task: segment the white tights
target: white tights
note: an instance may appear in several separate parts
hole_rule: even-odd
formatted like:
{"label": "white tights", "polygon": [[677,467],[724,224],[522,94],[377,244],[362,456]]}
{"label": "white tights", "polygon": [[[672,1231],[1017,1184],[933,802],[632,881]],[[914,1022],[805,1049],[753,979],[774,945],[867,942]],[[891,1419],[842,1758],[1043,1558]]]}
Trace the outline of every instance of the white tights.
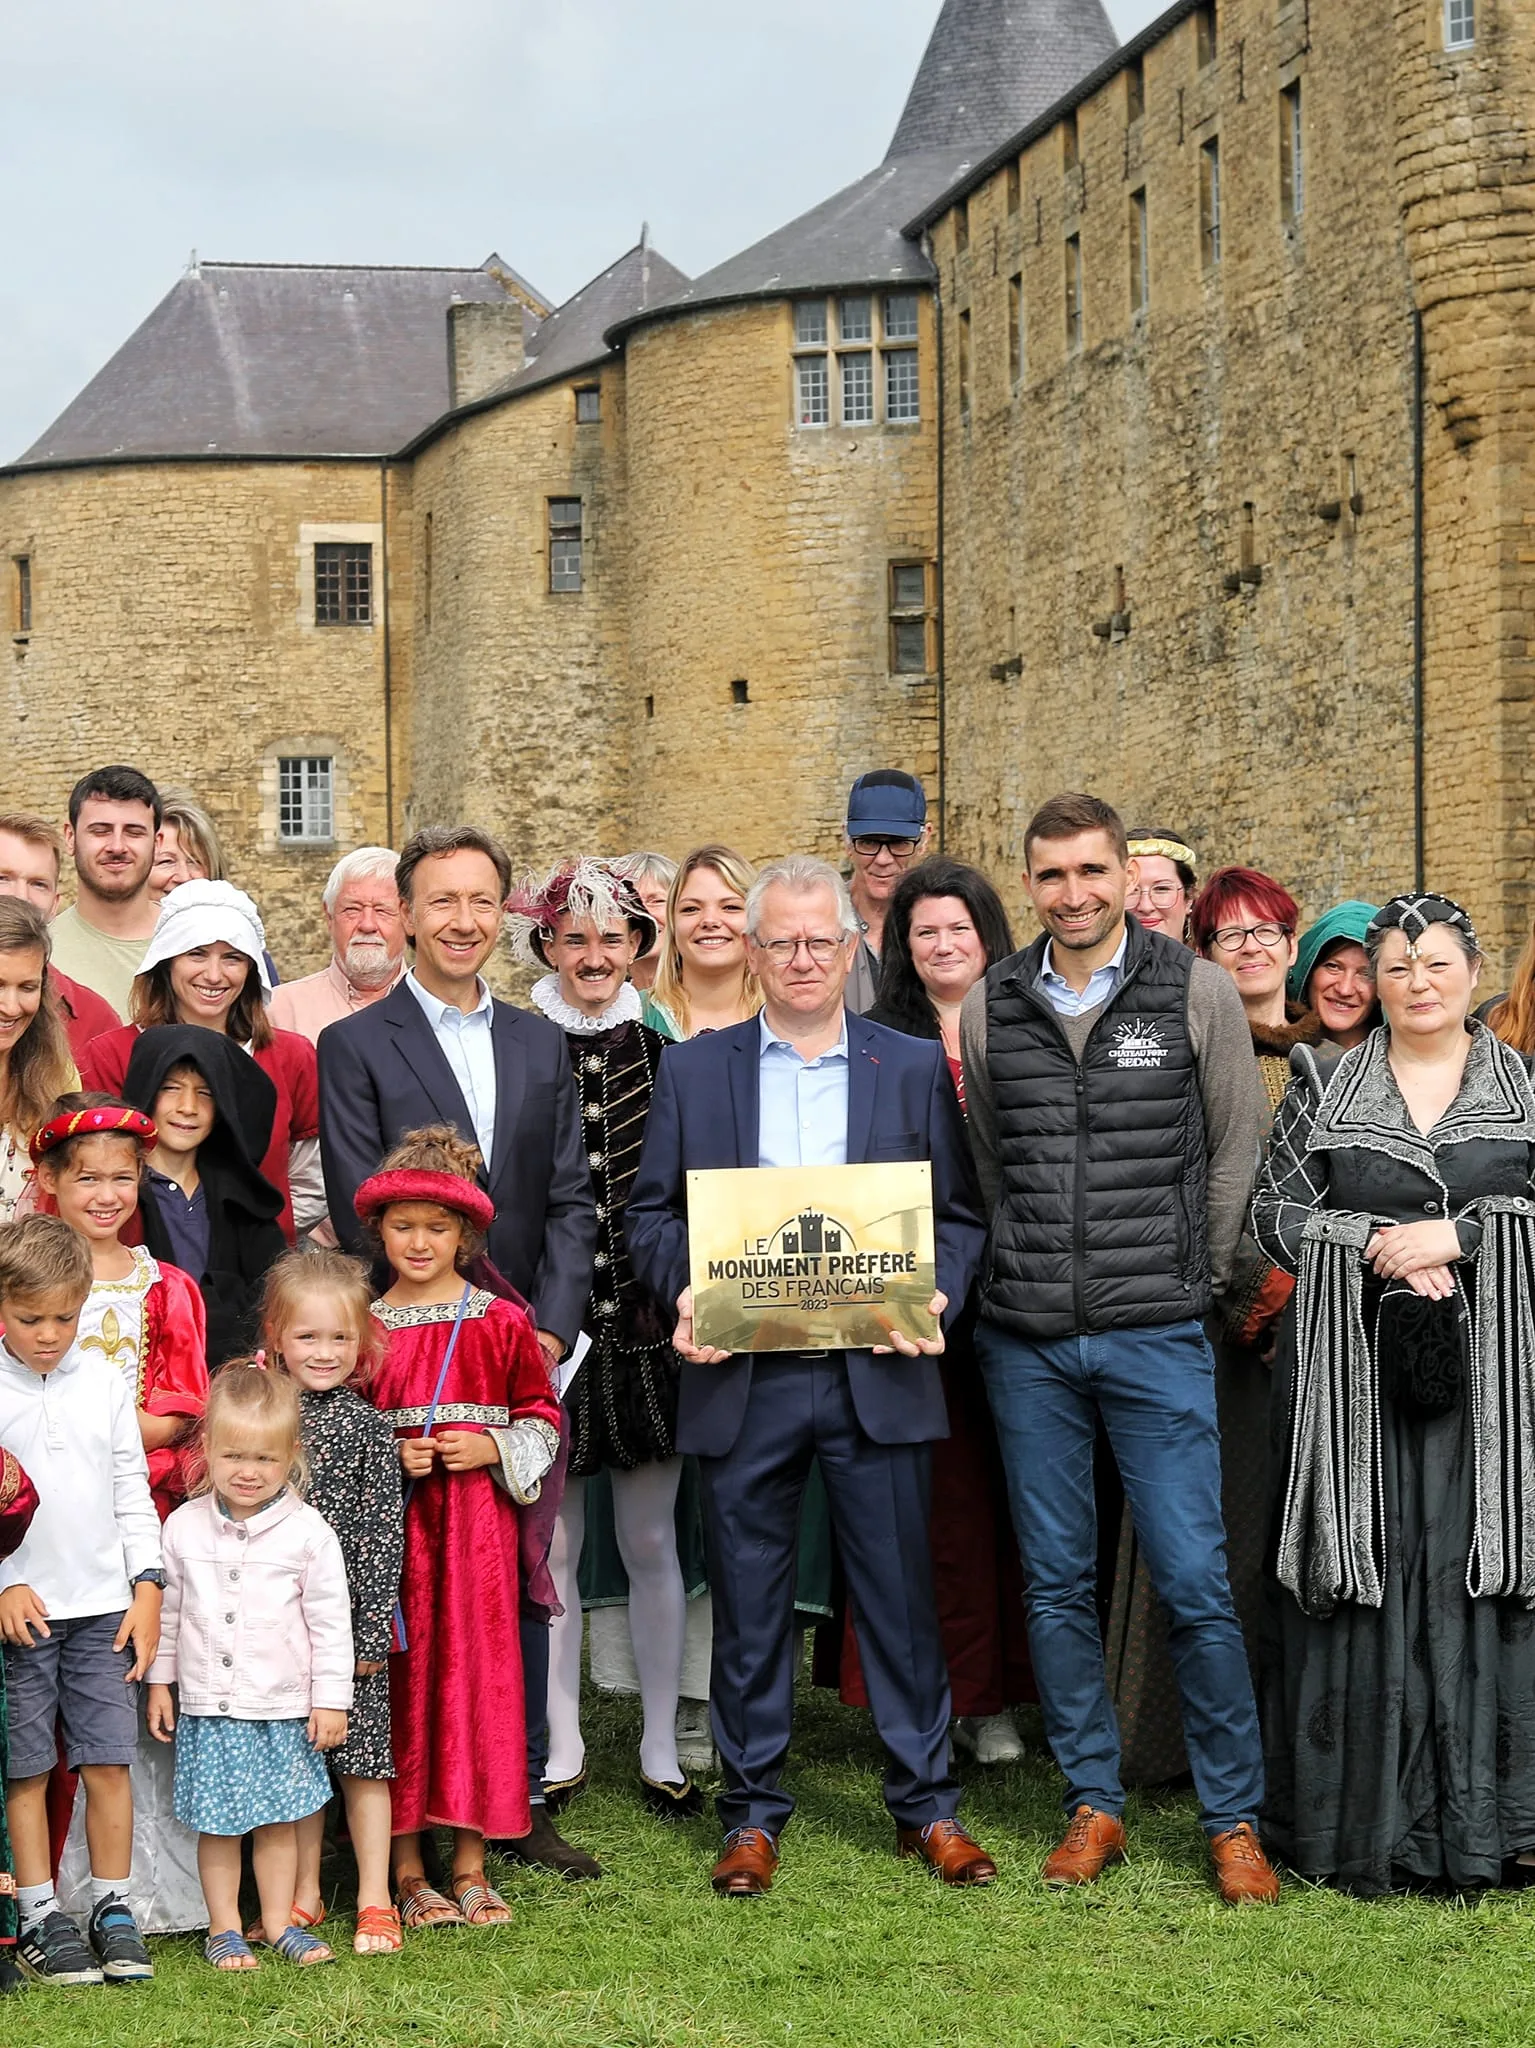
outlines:
{"label": "white tights", "polygon": [[[616,1539],[629,1581],[630,1626],[642,1703],[641,1772],[658,1782],[677,1783],[684,1777],[677,1755],[675,1726],[684,1641],[686,1602],[676,1544],[674,1515],[682,1461],[677,1457],[610,1472]],[[554,1784],[578,1776],[584,1761],[579,1705],[583,1629],[578,1574],[584,1531],[584,1480],[568,1479],[550,1553],[550,1567],[564,1614],[552,1624],[548,1694],[549,1740],[548,1780]]]}

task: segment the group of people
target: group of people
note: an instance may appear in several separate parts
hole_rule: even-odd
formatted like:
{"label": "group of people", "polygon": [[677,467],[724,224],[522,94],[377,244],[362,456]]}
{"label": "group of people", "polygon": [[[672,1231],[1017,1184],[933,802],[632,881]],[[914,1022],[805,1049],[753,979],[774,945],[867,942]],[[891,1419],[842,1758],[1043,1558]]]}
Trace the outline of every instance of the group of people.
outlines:
{"label": "group of people", "polygon": [[[628,1617],[624,1655],[642,1708],[636,1796],[663,1821],[701,1814],[703,1765],[719,1767],[717,1893],[748,1898],[772,1887],[793,1800],[784,1782],[806,1615],[818,1619],[813,1674],[873,1714],[897,1850],[953,1885],[987,1885],[997,1864],[960,1821],[956,1751],[990,1765],[1024,1753],[1012,1708],[1037,1699],[1066,1797],[1047,1884],[1088,1884],[1125,1855],[1124,1784],[1192,1779],[1221,1898],[1276,1901],[1275,1862],[1361,1892],[1517,1883],[1535,1863],[1535,1548],[1522,1509],[1535,1469],[1535,938],[1504,997],[1478,1008],[1481,957],[1469,914],[1439,895],[1338,904],[1306,927],[1281,881],[1246,866],[1208,876],[1177,832],[1131,831],[1099,797],[1058,796],[1027,825],[1024,883],[1041,932],[1020,951],[991,881],[930,848],[925,792],[904,770],[872,770],[849,793],[843,867],[794,853],[756,867],[727,845],[610,858],[582,852],[521,878],[494,837],[462,825],[341,858],[325,886],[326,968],[282,983],[254,900],[228,880],[212,819],[125,766],[80,781],[64,833],[30,814],[0,815],[0,1758],[0,1981],[127,1982],[153,1974],[145,1934],[203,1928],[212,1966],[330,1962],[319,1870],[326,1808],[339,1793],[357,1873],[355,1951],[395,1953],[412,1930],[506,1922],[484,1852],[590,1879],[600,1867],[555,1824],[588,1782],[580,1713],[584,1618]],[[686,1192],[693,1171],[926,1161],[931,1165],[939,1334],[873,1350],[727,1354],[694,1340]],[[484,976],[502,942],[535,977],[525,1008],[494,998]],[[260,1910],[240,1923],[246,1838]]]}

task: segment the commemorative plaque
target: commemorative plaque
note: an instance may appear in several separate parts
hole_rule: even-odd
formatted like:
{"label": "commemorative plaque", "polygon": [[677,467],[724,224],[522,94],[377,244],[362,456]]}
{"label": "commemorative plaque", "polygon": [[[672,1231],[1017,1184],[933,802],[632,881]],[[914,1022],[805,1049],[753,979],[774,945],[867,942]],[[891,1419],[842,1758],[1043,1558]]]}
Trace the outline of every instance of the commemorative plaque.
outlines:
{"label": "commemorative plaque", "polygon": [[930,1163],[923,1161],[825,1167],[725,1169],[686,1174],[695,1343],[736,1352],[867,1348],[888,1343],[893,1329],[917,1340],[939,1334],[929,1306],[936,1284]]}

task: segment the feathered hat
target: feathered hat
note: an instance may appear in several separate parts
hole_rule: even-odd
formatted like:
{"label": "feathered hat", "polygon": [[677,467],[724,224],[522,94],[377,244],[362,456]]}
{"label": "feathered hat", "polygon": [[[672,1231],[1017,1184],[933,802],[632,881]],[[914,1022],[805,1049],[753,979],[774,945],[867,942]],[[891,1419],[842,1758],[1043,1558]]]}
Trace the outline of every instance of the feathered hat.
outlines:
{"label": "feathered hat", "polygon": [[616,861],[587,856],[561,861],[543,878],[530,874],[515,887],[505,906],[504,926],[515,958],[526,965],[553,968],[546,948],[561,914],[604,930],[622,921],[640,934],[640,954],[647,953],[657,937],[657,926],[641,900],[633,882]]}

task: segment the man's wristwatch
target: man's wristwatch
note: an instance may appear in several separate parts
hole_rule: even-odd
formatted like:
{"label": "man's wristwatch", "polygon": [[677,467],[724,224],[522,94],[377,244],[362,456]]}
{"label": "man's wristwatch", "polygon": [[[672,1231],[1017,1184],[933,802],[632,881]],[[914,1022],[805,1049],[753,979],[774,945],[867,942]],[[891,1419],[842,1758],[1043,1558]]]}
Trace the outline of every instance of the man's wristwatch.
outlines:
{"label": "man's wristwatch", "polygon": [[144,1584],[152,1584],[163,1591],[166,1583],[166,1575],[163,1569],[148,1569],[137,1574],[130,1583],[135,1587]]}

